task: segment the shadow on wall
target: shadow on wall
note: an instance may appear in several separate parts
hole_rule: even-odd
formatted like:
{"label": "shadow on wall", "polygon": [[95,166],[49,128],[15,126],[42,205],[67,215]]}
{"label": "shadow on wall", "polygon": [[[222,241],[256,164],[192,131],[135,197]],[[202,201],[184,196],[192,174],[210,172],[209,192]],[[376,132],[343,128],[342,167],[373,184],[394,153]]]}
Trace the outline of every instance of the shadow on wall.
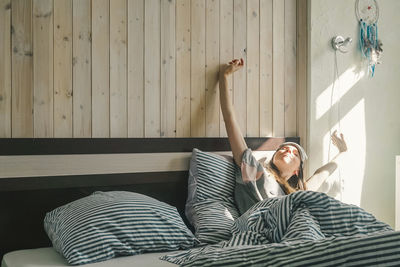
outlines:
{"label": "shadow on wall", "polygon": [[[380,38],[385,42],[383,64],[377,66],[375,76],[371,79],[361,62],[361,55],[358,45],[359,28],[355,20],[354,11],[355,0],[351,1],[340,0],[335,2],[324,0],[320,1],[310,1],[309,20],[310,32],[309,39],[310,43],[309,70],[310,87],[309,124],[310,142],[308,148],[311,154],[310,173],[338,152],[333,146],[329,147],[329,136],[331,132],[339,127],[339,122],[348,144],[349,150],[346,161],[340,174],[344,182],[338,183],[339,174],[321,188],[326,191],[333,187],[331,194],[344,201],[356,204],[374,214],[377,218],[394,226],[395,180],[395,161],[394,156],[400,152],[400,143],[398,137],[400,133],[400,125],[398,120],[400,92],[398,86],[400,77],[398,71],[400,66],[399,53],[396,45],[399,41],[399,30],[398,9],[400,1],[390,0],[379,3],[381,12],[379,21]],[[337,33],[353,37],[353,48],[345,57],[338,53],[339,80],[331,74],[334,70],[335,58],[330,41]],[[332,92],[333,85],[341,91],[338,97],[338,91]]]}
{"label": "shadow on wall", "polygon": [[[377,83],[368,77],[364,68],[361,64],[350,66],[336,78],[333,83],[328,86],[317,97],[315,103],[315,128],[323,138],[318,144],[312,144],[323,148],[318,162],[327,163],[337,152],[336,148],[330,143],[330,135],[336,129],[344,133],[349,149],[346,158],[339,171],[334,174],[330,179],[321,186],[320,190],[345,202],[361,206],[379,218],[387,222],[392,219],[387,216],[394,207],[394,201],[389,200],[394,194],[394,187],[392,192],[384,192],[385,188],[392,188],[390,179],[392,172],[384,168],[384,163],[387,159],[386,155],[393,151],[382,152],[382,157],[375,153],[381,149],[375,140],[381,140],[386,143],[385,137],[380,135],[390,128],[377,131],[377,119],[385,116],[376,113],[385,111],[376,104],[384,102],[376,99],[376,93],[370,93],[372,82]],[[377,194],[381,195],[385,194],[389,204],[393,202],[393,206],[382,207],[382,201],[376,198]]]}
{"label": "shadow on wall", "polygon": [[[344,134],[349,147],[349,151],[340,173],[337,173],[319,189],[345,202],[358,205],[372,213],[379,219],[394,226],[395,195],[394,178],[395,155],[399,153],[399,143],[396,135],[399,131],[398,117],[395,115],[399,109],[397,102],[400,94],[395,83],[398,78],[398,69],[395,70],[396,63],[395,59],[389,58],[385,60],[385,64],[379,65],[374,77],[370,78],[358,51],[349,58],[337,56],[339,60],[344,60],[339,65],[340,74],[329,77],[313,77],[317,85],[312,88],[314,94],[312,98],[310,122],[313,127],[311,136],[312,140],[311,149],[314,165],[328,162],[337,152],[336,148],[330,144],[330,133],[340,128]],[[322,71],[316,69],[315,73],[322,74],[327,73],[334,68],[335,56],[332,52],[332,60],[325,60]],[[313,166],[312,172],[318,166]],[[341,176],[343,183],[339,182]]]}
{"label": "shadow on wall", "polygon": [[323,136],[321,147],[323,148],[322,153],[322,162],[329,162],[337,153],[337,149],[330,143],[330,136],[335,129],[344,133],[349,149],[345,160],[338,171],[325,183],[321,186],[320,190],[345,202],[354,204],[361,205],[361,200],[362,188],[366,164],[365,163],[366,154],[365,151],[366,138],[364,93],[362,87],[356,86],[366,74],[360,65],[353,65],[347,69],[342,73],[337,75],[335,70],[333,82],[317,96],[315,105],[316,123],[317,129],[320,129],[320,136]]}

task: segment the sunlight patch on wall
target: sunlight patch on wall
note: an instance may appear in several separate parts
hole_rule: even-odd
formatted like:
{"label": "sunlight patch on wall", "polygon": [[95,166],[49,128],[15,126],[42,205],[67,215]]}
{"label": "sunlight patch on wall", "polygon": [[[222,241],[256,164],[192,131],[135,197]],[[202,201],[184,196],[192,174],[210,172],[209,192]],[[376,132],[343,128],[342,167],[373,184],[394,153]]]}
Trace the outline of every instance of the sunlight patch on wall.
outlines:
{"label": "sunlight patch on wall", "polygon": [[345,136],[345,139],[348,145],[348,151],[342,166],[341,175],[343,183],[342,186],[342,201],[348,203],[360,206],[364,178],[365,174],[366,152],[366,139],[365,106],[365,102],[363,97],[342,119],[341,122],[341,129]]}
{"label": "sunlight patch on wall", "polygon": [[350,109],[348,113],[344,115],[340,121],[340,127],[338,122],[332,127],[330,131],[325,134],[323,138],[323,160],[324,164],[330,161],[338,154],[338,150],[331,142],[330,135],[336,130],[343,133],[346,142],[348,146],[348,151],[341,160],[340,166],[322,185],[319,190],[319,191],[327,193],[329,195],[346,203],[353,204],[360,206],[365,171],[366,151],[366,138],[365,115],[365,102],[362,98],[355,106]]}
{"label": "sunlight patch on wall", "polygon": [[339,100],[359,81],[366,75],[364,70],[359,71],[357,66],[353,66],[345,71],[335,82],[331,84],[317,97],[316,102],[316,120],[320,119],[323,116],[330,110],[331,106],[336,105]]}

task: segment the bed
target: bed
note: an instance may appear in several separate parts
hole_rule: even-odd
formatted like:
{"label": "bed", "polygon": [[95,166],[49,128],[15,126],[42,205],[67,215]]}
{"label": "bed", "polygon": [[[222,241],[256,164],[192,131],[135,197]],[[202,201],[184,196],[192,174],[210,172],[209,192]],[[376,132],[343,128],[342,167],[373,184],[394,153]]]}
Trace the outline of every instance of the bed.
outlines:
{"label": "bed", "polygon": [[[50,248],[52,244],[43,228],[43,220],[46,213],[60,206],[88,195],[96,191],[105,191],[120,190],[136,192],[150,196],[176,207],[187,226],[193,230],[184,213],[187,196],[189,162],[193,148],[225,154],[229,154],[229,144],[227,138],[153,138],[71,139],[67,138],[53,139],[0,139],[0,210],[2,215],[0,221],[0,258],[3,258],[2,265],[7,267],[24,266],[28,263],[33,264],[28,266],[44,266],[47,258],[55,266],[64,266],[65,260]],[[298,138],[293,138],[246,138],[249,147],[255,150],[273,150],[284,141],[300,142]],[[155,266],[170,266],[168,262],[158,260],[159,252],[154,256],[148,255],[137,257],[133,256],[133,261],[148,260]],[[119,262],[129,261],[129,256],[115,260],[118,267]]]}
{"label": "bed", "polygon": [[[72,201],[79,201],[100,191],[105,194],[122,191],[143,194],[176,208],[182,223],[196,235],[197,244],[179,249],[171,249],[109,259],[84,266],[173,266],[177,264],[185,266],[319,266],[397,266],[400,262],[400,234],[358,207],[339,202],[322,193],[308,191],[298,192],[285,197],[259,202],[243,215],[238,215],[232,201],[233,188],[231,176],[233,172],[228,140],[224,138],[166,138],[129,139],[1,139],[0,166],[0,206],[1,214],[0,245],[3,267],[32,266],[69,266],[66,260],[54,249],[42,224],[47,213]],[[299,138],[246,138],[247,143],[259,160],[266,160],[283,141],[299,142]]]}

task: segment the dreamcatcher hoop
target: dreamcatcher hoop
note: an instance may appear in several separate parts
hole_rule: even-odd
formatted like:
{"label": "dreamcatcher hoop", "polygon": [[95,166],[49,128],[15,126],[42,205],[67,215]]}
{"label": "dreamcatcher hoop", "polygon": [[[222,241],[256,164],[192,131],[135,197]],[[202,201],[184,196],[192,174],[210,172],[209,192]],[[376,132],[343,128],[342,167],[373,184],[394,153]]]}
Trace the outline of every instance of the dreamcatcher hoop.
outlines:
{"label": "dreamcatcher hoop", "polygon": [[361,6],[360,4],[360,0],[356,0],[355,7],[356,16],[358,21],[363,21],[367,23],[368,24],[372,24],[377,23],[377,22],[379,18],[379,8],[378,4],[376,0],[361,0]]}

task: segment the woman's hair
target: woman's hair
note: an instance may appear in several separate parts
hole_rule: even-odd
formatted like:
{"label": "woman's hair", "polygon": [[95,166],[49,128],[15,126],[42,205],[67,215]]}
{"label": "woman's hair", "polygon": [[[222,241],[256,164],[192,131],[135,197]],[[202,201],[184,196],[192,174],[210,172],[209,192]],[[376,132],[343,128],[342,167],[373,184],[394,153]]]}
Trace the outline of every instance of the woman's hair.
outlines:
{"label": "woman's hair", "polygon": [[303,172],[303,162],[301,161],[300,163],[298,175],[295,174],[288,179],[287,181],[283,178],[281,177],[280,172],[276,165],[274,164],[272,158],[269,162],[267,167],[271,172],[274,176],[276,180],[280,185],[285,193],[285,194],[289,194],[300,190],[307,190],[306,182],[304,181]]}

